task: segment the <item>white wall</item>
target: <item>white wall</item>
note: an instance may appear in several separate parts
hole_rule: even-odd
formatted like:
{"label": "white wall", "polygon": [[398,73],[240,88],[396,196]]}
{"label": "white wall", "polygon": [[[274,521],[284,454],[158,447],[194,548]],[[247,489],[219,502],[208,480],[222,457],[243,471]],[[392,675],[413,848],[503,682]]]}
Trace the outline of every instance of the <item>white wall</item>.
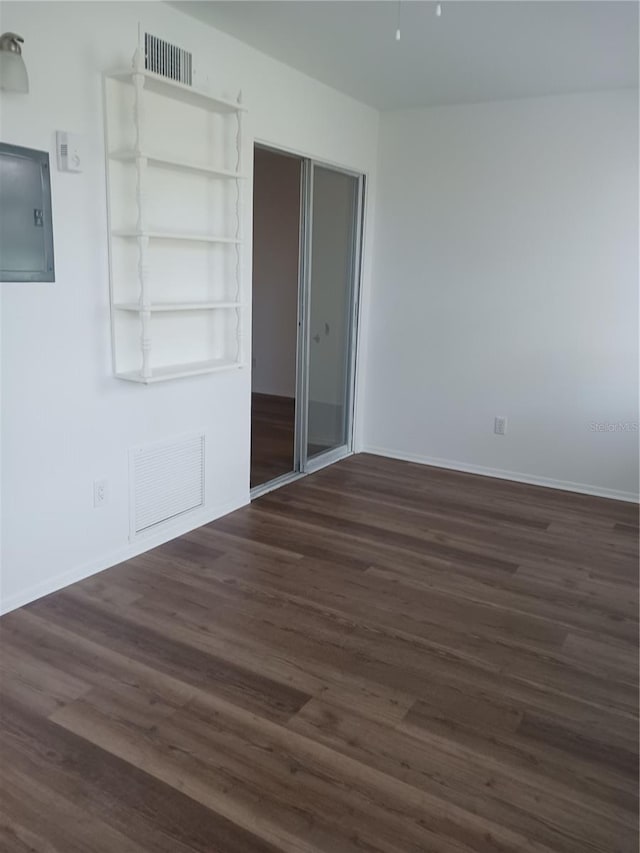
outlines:
{"label": "white wall", "polygon": [[[591,423],[638,423],[638,91],[619,91],[383,114],[381,119],[374,269],[366,376],[365,446],[379,452],[473,470],[507,472],[508,476],[625,497],[638,493],[638,432],[593,432]],[[494,414],[508,417],[508,433],[503,438],[492,434]]]}
{"label": "white wall", "polygon": [[[161,3],[2,3],[2,30],[18,31],[25,39],[24,53],[32,89],[27,97],[2,93],[0,137],[2,141],[52,151],[56,128],[83,133],[86,145],[85,170],[79,176],[52,172],[56,284],[2,284],[2,542],[3,548],[2,603],[7,610],[155,544],[160,537],[131,545],[128,540],[127,448],[202,428],[207,433],[206,510],[183,524],[191,527],[249,501],[250,371],[199,377],[145,387],[113,379],[110,366],[104,155],[100,75],[103,70],[128,64],[136,45],[138,20],[152,32],[194,52],[196,84],[232,97],[242,88],[247,109],[244,159],[250,171],[253,138],[370,174],[370,187],[375,187],[378,113]],[[246,192],[244,265],[247,299],[251,280],[251,185]],[[94,510],[91,484],[97,478],[108,478],[108,504]],[[370,259],[366,255],[364,289],[367,294]],[[246,338],[246,364],[250,363],[250,341]]]}
{"label": "white wall", "polygon": [[296,391],[298,289],[301,185],[301,160],[258,148],[255,153],[254,173],[253,300],[252,348],[253,368],[253,392],[294,398]]}

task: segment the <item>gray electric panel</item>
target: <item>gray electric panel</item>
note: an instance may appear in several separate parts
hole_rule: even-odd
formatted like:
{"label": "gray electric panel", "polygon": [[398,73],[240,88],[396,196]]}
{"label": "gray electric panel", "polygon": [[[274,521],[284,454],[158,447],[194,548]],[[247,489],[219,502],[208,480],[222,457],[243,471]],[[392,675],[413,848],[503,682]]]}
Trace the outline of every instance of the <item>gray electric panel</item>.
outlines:
{"label": "gray electric panel", "polygon": [[0,282],[55,282],[51,204],[49,156],[46,152],[0,143]]}

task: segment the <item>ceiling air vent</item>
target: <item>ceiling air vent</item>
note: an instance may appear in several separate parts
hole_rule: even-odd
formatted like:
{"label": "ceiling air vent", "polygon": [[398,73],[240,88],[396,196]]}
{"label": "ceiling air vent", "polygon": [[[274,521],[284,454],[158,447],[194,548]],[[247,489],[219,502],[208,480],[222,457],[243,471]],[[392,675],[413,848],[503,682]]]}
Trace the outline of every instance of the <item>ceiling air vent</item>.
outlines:
{"label": "ceiling air vent", "polygon": [[145,69],[172,80],[191,86],[192,82],[192,57],[191,53],[151,34],[145,32]]}

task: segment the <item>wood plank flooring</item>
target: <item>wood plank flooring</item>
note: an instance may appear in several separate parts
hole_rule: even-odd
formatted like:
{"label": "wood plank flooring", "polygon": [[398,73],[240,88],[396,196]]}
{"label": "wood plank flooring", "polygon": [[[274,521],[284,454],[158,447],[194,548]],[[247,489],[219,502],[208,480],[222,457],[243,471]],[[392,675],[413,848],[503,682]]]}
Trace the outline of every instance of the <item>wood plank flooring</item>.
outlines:
{"label": "wood plank flooring", "polygon": [[0,794],[0,850],[11,853],[409,853],[638,853],[638,510],[632,505],[450,472],[363,455],[351,458],[259,499],[254,504],[190,534],[3,617]]}
{"label": "wood plank flooring", "polygon": [[[251,426],[251,455],[250,484],[251,488],[262,485],[294,470],[295,399],[286,397],[252,393]],[[309,459],[332,448],[328,445],[310,442],[307,447]]]}
{"label": "wood plank flooring", "polygon": [[293,471],[294,463],[295,400],[291,398],[252,393],[251,412],[251,468],[250,483],[252,488]]}

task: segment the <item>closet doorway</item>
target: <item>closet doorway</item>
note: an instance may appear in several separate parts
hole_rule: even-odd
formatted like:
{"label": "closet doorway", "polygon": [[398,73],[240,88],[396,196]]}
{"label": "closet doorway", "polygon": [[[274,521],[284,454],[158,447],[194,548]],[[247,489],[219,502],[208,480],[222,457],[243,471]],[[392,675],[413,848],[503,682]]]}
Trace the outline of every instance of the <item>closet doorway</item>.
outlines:
{"label": "closet doorway", "polygon": [[257,146],[254,152],[252,323],[251,476],[251,489],[296,471],[295,456],[299,291],[301,208],[302,159]]}
{"label": "closet doorway", "polygon": [[252,328],[251,493],[253,497],[349,454],[352,446],[355,361],[364,186],[365,177],[261,145],[255,145],[254,160]]}

